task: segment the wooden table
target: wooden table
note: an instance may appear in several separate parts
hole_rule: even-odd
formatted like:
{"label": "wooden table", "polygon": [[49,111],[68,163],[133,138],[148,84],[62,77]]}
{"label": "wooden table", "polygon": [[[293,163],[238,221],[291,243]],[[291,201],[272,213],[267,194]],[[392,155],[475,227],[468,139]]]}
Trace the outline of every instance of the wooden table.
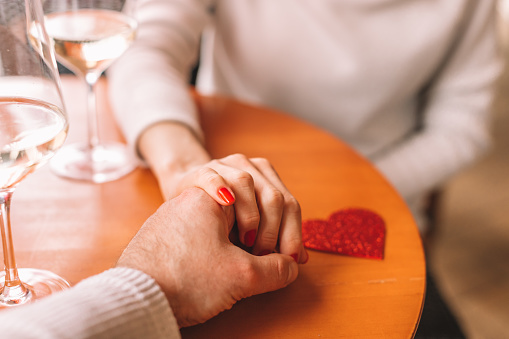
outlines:
{"label": "wooden table", "polygon": [[[411,338],[419,321],[425,288],[425,260],[419,235],[413,219],[404,202],[371,164],[338,139],[319,129],[280,112],[254,107],[227,99],[197,96],[196,100],[203,117],[208,148],[213,156],[219,157],[238,152],[251,156],[266,157],[273,163],[290,190],[300,202],[304,219],[328,217],[331,212],[348,207],[368,208],[382,216],[387,226],[385,257],[382,261],[349,257],[310,251],[310,261],[301,267],[297,281],[282,290],[245,299],[207,323],[182,330],[183,338]],[[113,266],[123,249],[148,216],[154,212],[162,201],[156,181],[149,170],[140,168],[118,181],[98,185],[58,178],[45,166],[21,183],[14,196],[12,207],[13,230],[18,266],[48,269],[66,278],[72,284]],[[72,76],[63,76],[63,86],[71,123],[69,141],[84,140],[85,87]],[[121,137],[109,114],[102,114],[101,130],[106,137],[116,139]],[[97,98],[101,111],[111,111],[103,93]]]}

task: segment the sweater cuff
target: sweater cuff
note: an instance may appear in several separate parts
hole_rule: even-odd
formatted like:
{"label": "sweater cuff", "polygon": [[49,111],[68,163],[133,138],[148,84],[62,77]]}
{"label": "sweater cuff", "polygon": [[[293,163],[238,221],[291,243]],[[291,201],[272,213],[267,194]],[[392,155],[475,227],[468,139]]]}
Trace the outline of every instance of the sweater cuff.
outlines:
{"label": "sweater cuff", "polygon": [[[179,327],[168,302],[164,294],[154,279],[142,271],[124,267],[117,267],[87,279],[77,284],[75,288],[80,290],[84,293],[91,293],[93,298],[101,301],[99,308],[94,307],[100,325],[109,331],[108,337],[131,338],[152,338],[171,337],[179,332]],[[105,317],[102,322],[100,317]]]}
{"label": "sweater cuff", "polygon": [[100,274],[87,278],[69,290],[63,291],[34,303],[0,313],[0,334],[11,334],[18,338],[36,338],[40,339],[71,338],[75,339],[94,338],[121,338],[125,339],[136,338],[181,338],[178,325],[165,296],[155,281],[151,277],[140,271],[128,268],[114,268]]}

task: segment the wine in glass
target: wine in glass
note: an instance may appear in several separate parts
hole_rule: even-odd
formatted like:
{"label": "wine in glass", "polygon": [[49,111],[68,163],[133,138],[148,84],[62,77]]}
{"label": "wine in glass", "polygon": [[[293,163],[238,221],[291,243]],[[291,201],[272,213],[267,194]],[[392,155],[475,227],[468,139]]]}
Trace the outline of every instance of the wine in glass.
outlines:
{"label": "wine in glass", "polygon": [[[15,260],[10,220],[10,206],[13,193],[16,187],[24,178],[49,160],[66,139],[68,124],[61,93],[60,84],[55,59],[49,38],[44,30],[42,8],[40,2],[35,0],[0,0],[0,223],[5,269],[0,274],[0,308],[24,304],[69,287],[65,280],[53,273],[45,270],[24,268],[18,269]],[[37,34],[29,34],[30,29]]]}
{"label": "wine in glass", "polygon": [[128,48],[134,39],[137,23],[133,16],[135,0],[44,0],[45,23],[47,31],[54,44],[57,60],[78,76],[84,79],[87,87],[88,107],[88,142],[73,144],[64,147],[52,161],[50,166],[61,176],[99,183],[115,180],[131,172],[136,166],[136,161],[134,156],[126,145],[118,142],[99,142],[98,115],[96,106],[95,89],[98,80],[103,72]]}

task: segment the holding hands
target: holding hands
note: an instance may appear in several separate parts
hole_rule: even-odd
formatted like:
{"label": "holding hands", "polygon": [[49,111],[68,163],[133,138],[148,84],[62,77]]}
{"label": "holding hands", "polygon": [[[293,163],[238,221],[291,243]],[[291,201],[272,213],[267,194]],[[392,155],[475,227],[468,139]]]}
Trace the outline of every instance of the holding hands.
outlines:
{"label": "holding hands", "polygon": [[240,299],[282,288],[293,282],[298,274],[298,265],[291,256],[275,253],[262,256],[253,255],[233,244],[229,238],[235,219],[233,206],[221,206],[202,189],[193,187],[163,204],[144,224],[130,242],[120,257],[115,268],[84,280],[72,288],[41,300],[0,314],[0,331],[5,338],[140,338],[180,338],[178,328],[201,323],[230,308]]}
{"label": "holding hands", "polygon": [[129,267],[143,271],[153,277],[166,295],[180,327],[189,326],[203,322],[223,311],[232,307],[238,300],[257,294],[275,290],[284,287],[296,279],[298,272],[298,266],[290,256],[276,253],[263,256],[253,256],[230,242],[228,236],[234,222],[233,206],[219,206],[203,189],[191,188],[161,206],[158,211],[149,218],[125,250],[116,266]]}
{"label": "holding hands", "polygon": [[[254,255],[265,255],[276,251],[293,257],[297,263],[307,263],[308,255],[302,243],[301,224],[301,212],[299,204],[283,183],[268,160],[260,158],[249,158],[240,154],[231,155],[220,159],[212,160],[190,131],[185,126],[169,123],[152,126],[140,139],[140,149],[158,179],[161,190],[166,199],[174,198],[188,188],[199,187],[209,194],[216,202],[224,206],[233,205],[240,243]],[[163,152],[169,147],[180,144],[182,147],[175,147],[172,152]]]}

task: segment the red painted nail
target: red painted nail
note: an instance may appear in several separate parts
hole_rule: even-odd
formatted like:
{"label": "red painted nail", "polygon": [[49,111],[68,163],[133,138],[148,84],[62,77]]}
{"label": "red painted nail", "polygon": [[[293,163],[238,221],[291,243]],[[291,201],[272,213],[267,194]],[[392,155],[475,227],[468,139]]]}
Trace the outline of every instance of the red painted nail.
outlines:
{"label": "red painted nail", "polygon": [[267,250],[263,250],[265,251],[260,251],[262,252],[258,253],[258,256],[264,256],[269,254],[273,252],[268,250]]}
{"label": "red painted nail", "polygon": [[298,257],[299,259],[298,253],[295,253],[290,256],[294,259],[294,261],[298,263]]}
{"label": "red painted nail", "polygon": [[232,194],[227,188],[223,187],[224,188],[219,189],[218,192],[219,195],[223,201],[230,205],[231,204],[233,204],[235,200]]}
{"label": "red painted nail", "polygon": [[251,247],[254,245],[256,238],[256,230],[251,230],[247,232],[246,232],[244,236],[244,244],[249,247]]}
{"label": "red painted nail", "polygon": [[303,260],[303,264],[306,264],[307,263],[309,259],[309,255],[307,251],[305,249],[304,251],[305,255],[305,259]]}

